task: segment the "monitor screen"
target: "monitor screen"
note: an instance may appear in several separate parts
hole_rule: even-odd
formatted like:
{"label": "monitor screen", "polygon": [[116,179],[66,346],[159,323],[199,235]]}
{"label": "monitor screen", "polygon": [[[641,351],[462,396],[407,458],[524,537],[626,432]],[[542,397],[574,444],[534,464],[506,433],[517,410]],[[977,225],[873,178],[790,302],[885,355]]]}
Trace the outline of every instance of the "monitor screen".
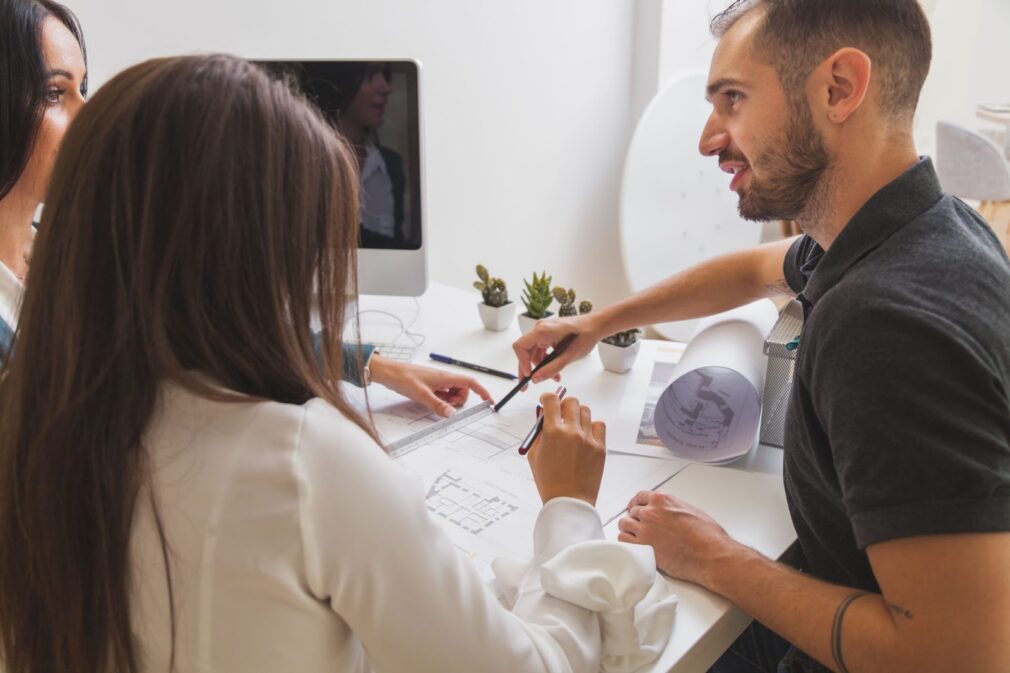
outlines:
{"label": "monitor screen", "polygon": [[351,145],[357,160],[360,184],[359,290],[366,294],[418,295],[424,292],[427,282],[422,194],[421,126],[419,116],[419,65],[411,60],[363,60],[256,60],[260,65],[277,74],[291,78]]}

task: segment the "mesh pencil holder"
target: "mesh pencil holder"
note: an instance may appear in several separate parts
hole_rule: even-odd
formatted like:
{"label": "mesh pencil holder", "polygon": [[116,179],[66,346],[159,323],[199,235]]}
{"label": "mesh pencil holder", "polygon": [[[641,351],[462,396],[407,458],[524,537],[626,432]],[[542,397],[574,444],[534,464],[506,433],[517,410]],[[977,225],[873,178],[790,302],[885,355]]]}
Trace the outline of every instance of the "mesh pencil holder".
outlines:
{"label": "mesh pencil holder", "polygon": [[785,307],[765,341],[763,351],[768,357],[764,389],[760,436],[760,443],[781,448],[784,444],[784,433],[785,415],[792,389],[799,338],[803,323],[803,312],[800,303],[794,300]]}

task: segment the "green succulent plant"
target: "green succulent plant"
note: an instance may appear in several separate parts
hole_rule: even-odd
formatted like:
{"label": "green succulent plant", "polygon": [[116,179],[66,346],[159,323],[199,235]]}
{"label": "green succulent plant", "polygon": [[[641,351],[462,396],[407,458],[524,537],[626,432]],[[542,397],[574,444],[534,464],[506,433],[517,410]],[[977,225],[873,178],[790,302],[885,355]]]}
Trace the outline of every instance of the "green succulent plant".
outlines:
{"label": "green succulent plant", "polygon": [[638,328],[620,332],[619,332],[604,338],[602,341],[615,346],[624,348],[633,345],[638,340],[637,335],[641,333]]}
{"label": "green succulent plant", "polygon": [[566,291],[563,287],[558,286],[553,288],[552,293],[553,297],[559,304],[558,317],[566,317],[576,315],[574,304],[575,298],[574,290],[570,289]]}
{"label": "green succulent plant", "polygon": [[579,306],[577,313],[575,303],[576,295],[574,289],[565,290],[561,285],[553,288],[552,293],[553,297],[560,305],[558,312],[558,317],[569,317],[590,312],[592,309],[592,304],[588,301],[582,301]]}
{"label": "green succulent plant", "polygon": [[505,281],[500,278],[495,278],[491,277],[486,268],[482,265],[478,264],[475,269],[479,279],[473,283],[474,287],[482,293],[484,303],[493,307],[500,307],[509,304],[508,293]]}
{"label": "green succulent plant", "polygon": [[523,302],[526,307],[526,315],[534,319],[540,319],[546,317],[548,313],[548,309],[553,300],[551,285],[552,278],[542,272],[539,277],[534,271],[532,281],[524,281]]}

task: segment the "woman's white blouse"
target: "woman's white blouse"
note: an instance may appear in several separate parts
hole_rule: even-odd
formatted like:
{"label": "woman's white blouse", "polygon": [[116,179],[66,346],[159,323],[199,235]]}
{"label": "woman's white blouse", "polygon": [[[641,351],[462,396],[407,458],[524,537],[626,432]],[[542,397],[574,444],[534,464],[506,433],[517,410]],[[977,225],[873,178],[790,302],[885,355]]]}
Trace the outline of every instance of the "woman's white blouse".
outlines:
{"label": "woman's white blouse", "polygon": [[[560,497],[542,509],[534,531],[535,559],[522,584],[513,613],[504,609],[426,511],[421,484],[393,463],[366,433],[329,405],[317,399],[301,406],[267,402],[221,402],[204,399],[174,384],[165,384],[144,442],[154,479],[139,499],[131,545],[133,569],[132,620],[145,671],[167,671],[173,636],[165,559],[169,564],[174,602],[176,670],[224,673],[374,671],[394,673],[597,671],[601,663],[598,615],[543,593],[538,568],[562,549],[581,541],[603,537],[596,509],[581,501]],[[168,546],[164,557],[151,502],[155,502]]]}
{"label": "woman's white blouse", "polygon": [[0,262],[0,318],[10,327],[12,331],[16,329],[24,290],[24,284],[6,265]]}

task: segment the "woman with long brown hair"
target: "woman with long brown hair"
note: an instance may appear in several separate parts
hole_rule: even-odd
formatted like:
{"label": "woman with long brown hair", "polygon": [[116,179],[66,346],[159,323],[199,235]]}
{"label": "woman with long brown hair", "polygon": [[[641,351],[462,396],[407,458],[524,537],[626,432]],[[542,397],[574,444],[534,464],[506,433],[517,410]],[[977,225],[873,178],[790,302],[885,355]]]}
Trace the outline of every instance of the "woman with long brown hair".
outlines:
{"label": "woman with long brown hair", "polygon": [[[58,149],[69,124],[84,105],[88,89],[87,64],[83,34],[77,18],[68,8],[51,0],[0,0],[0,125],[0,256],[0,367],[9,351],[17,325],[34,231],[32,219],[47,190]],[[471,390],[487,400],[491,396],[473,377],[386,359],[370,345],[344,344],[345,378],[357,386],[376,382],[419,403],[443,417],[453,414],[453,407],[463,405]]]}
{"label": "woman with long brown hair", "polygon": [[[385,456],[369,427],[341,396],[341,331],[345,297],[353,294],[357,213],[355,164],[348,148],[305,101],[252,65],[228,56],[205,56],[150,61],[130,68],[106,84],[80,114],[63,141],[35,249],[13,358],[0,386],[0,653],[7,673],[138,671],[473,671],[597,670],[599,664],[600,624],[595,614],[543,593],[537,572],[529,572],[513,613],[505,610],[427,514],[419,485]],[[603,426],[579,402],[545,395],[545,429],[529,458],[544,505],[534,531],[537,564],[578,541],[602,536],[595,502],[605,457]],[[322,324],[322,355],[314,354],[310,326],[313,310]]]}

